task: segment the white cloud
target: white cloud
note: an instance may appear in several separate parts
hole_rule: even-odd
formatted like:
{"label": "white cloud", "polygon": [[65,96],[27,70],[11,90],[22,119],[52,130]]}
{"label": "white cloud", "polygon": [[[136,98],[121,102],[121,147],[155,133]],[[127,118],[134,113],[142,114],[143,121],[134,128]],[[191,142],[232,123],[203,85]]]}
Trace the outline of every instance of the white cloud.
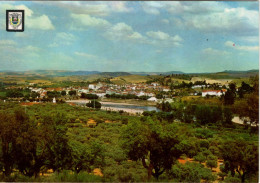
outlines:
{"label": "white cloud", "polygon": [[73,43],[77,38],[77,37],[70,33],[60,32],[58,34],[57,32],[55,39],[54,37],[54,42],[49,45],[49,47],[58,47],[62,45],[69,45]]}
{"label": "white cloud", "polygon": [[231,8],[228,4],[221,2],[199,2],[174,1],[170,2],[143,2],[142,5],[144,11],[151,14],[160,14],[160,11],[167,11],[172,14],[179,16],[174,18],[174,22],[177,23],[176,26],[190,28],[194,28],[206,32],[214,32],[212,33],[221,32],[228,33],[237,35],[240,34],[249,35],[247,34],[252,34],[256,35],[258,32],[258,11],[239,7],[235,8]]}
{"label": "white cloud", "polygon": [[226,41],[225,44],[225,46],[238,50],[243,51],[259,51],[259,46],[244,46],[233,43],[235,42],[230,41]]}
{"label": "white cloud", "polygon": [[34,46],[28,45],[30,46],[27,46],[23,48],[22,49],[29,52],[36,52],[40,51],[40,48]]}
{"label": "white cloud", "polygon": [[157,15],[160,14],[159,8],[160,9],[164,7],[163,3],[159,2],[152,1],[150,2],[145,2],[141,3],[143,9],[146,13],[151,14]]}
{"label": "white cloud", "polygon": [[0,45],[3,46],[13,46],[17,44],[15,41],[11,40],[0,40]]}
{"label": "white cloud", "polygon": [[136,41],[140,42],[144,41],[144,37],[139,33],[134,31],[132,27],[122,22],[120,23],[118,23],[112,26],[106,31],[104,35],[107,39],[114,40],[125,40]]}
{"label": "white cloud", "polygon": [[259,37],[257,36],[244,36],[239,38],[241,39],[241,40],[249,42],[259,42]]}
{"label": "white cloud", "polygon": [[48,47],[55,48],[53,47],[58,47],[60,45],[58,43],[54,42],[55,43],[51,43]]}
{"label": "white cloud", "polygon": [[88,59],[93,59],[94,60],[98,58],[97,56],[86,53],[80,52],[74,52],[75,55],[87,58]]}
{"label": "white cloud", "polygon": [[203,49],[202,52],[203,53],[209,55],[220,56],[224,55],[228,55],[229,53],[229,52],[221,50],[211,48],[205,48],[207,49]]}
{"label": "white cloud", "polygon": [[104,33],[104,37],[110,40],[123,41],[121,40],[127,41],[131,41],[144,44],[150,44],[161,47],[162,46],[180,46],[183,40],[179,35],[171,36],[168,34],[164,32],[160,31],[154,32],[156,31],[150,31],[146,32],[146,36],[141,34],[141,33],[134,31],[132,27],[122,22],[116,24],[112,26]]}
{"label": "white cloud", "polygon": [[17,10],[15,9],[21,10],[25,10],[25,20],[26,18],[25,26],[26,26],[25,28],[33,29],[46,30],[54,30],[55,28],[52,23],[48,16],[43,14],[44,15],[38,15],[36,16],[33,11],[27,7],[28,6],[22,5],[4,4],[2,5],[1,5],[0,9],[2,12],[6,12],[1,10],[4,10],[8,9]]}
{"label": "white cloud", "polygon": [[29,20],[26,20],[26,26],[28,26],[28,28],[33,29],[49,30],[53,30],[55,29],[51,21],[47,15],[42,15],[38,17],[33,17],[27,19]]}
{"label": "white cloud", "polygon": [[215,2],[195,2],[197,3],[191,2],[184,2],[176,1],[160,2],[149,1],[145,2],[142,2],[142,7],[145,12],[150,14],[154,14],[156,15],[160,14],[160,11],[164,11],[165,10],[169,12],[169,13],[176,14],[190,13],[193,14],[202,14],[210,12],[216,12],[220,11],[225,7],[226,7],[223,3]]}
{"label": "white cloud", "polygon": [[171,22],[167,19],[162,19],[161,22],[165,24],[169,24]]}
{"label": "white cloud", "polygon": [[178,35],[172,36],[171,36],[168,34],[164,32],[160,31],[154,32],[155,31],[150,31],[146,33],[146,34],[149,38],[150,43],[152,44],[161,45],[159,44],[165,45],[169,45],[180,46],[182,41],[184,40]]}
{"label": "white cloud", "polygon": [[209,32],[218,32],[220,31],[228,33],[237,34],[247,34],[245,35],[251,34],[257,31],[258,29],[258,13],[257,11],[247,10],[243,8],[234,8],[230,9],[226,8],[225,10],[221,12],[211,13],[206,16],[202,15],[189,16],[185,17],[184,18],[186,27],[187,26],[192,27],[202,31]]}
{"label": "white cloud", "polygon": [[57,33],[56,37],[58,41],[59,40],[68,42],[72,42],[75,41],[76,37],[72,34],[71,33],[59,32],[61,33]]}
{"label": "white cloud", "polygon": [[[107,16],[111,14],[112,13],[127,13],[132,11],[133,9],[127,6],[127,2],[113,2],[115,1],[107,2],[93,2],[73,1],[62,1],[58,2],[49,2],[47,3],[53,5],[68,9],[71,13],[76,14],[82,14],[98,16]],[[43,3],[45,4],[47,2],[36,2],[39,3]]]}
{"label": "white cloud", "polygon": [[83,24],[83,26],[96,27],[105,27],[110,25],[110,23],[104,19],[100,18],[96,18],[89,15],[83,14],[71,14],[71,16],[74,20],[77,23],[71,26],[77,26],[82,27]]}

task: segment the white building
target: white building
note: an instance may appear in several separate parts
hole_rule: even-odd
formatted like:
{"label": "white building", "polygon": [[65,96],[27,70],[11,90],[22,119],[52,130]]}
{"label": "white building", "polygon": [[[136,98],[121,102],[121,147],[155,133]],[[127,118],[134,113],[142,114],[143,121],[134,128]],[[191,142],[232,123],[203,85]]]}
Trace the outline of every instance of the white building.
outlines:
{"label": "white building", "polygon": [[102,98],[105,97],[106,93],[96,93],[97,96]]}
{"label": "white building", "polygon": [[225,91],[223,90],[204,90],[202,93],[202,97],[206,97],[207,95],[212,96],[218,96],[219,97],[225,93]]}
{"label": "white building", "polygon": [[207,86],[205,85],[195,85],[191,87],[194,89],[197,88],[205,88]]}
{"label": "white building", "polygon": [[142,91],[137,94],[138,97],[143,96],[146,94]]}
{"label": "white building", "polygon": [[152,101],[157,102],[159,100],[155,97],[150,97],[152,98],[147,99],[147,101]]}

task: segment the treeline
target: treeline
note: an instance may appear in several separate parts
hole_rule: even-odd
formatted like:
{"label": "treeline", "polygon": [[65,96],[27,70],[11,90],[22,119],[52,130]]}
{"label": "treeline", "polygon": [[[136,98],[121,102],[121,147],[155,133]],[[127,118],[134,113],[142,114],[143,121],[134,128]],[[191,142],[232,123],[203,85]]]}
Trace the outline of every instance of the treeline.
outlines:
{"label": "treeline", "polygon": [[232,120],[234,115],[232,111],[229,107],[212,106],[206,105],[196,105],[180,103],[173,105],[169,104],[169,102],[164,102],[160,104],[163,110],[162,112],[148,111],[143,112],[144,117],[145,116],[152,116],[157,117],[158,120],[165,120],[170,122],[176,120],[183,122],[189,123],[193,123],[201,125],[205,125],[209,124],[218,125],[230,126],[232,124]]}
{"label": "treeline", "polygon": [[95,94],[91,94],[81,93],[81,98],[92,99],[98,99],[99,97]]}

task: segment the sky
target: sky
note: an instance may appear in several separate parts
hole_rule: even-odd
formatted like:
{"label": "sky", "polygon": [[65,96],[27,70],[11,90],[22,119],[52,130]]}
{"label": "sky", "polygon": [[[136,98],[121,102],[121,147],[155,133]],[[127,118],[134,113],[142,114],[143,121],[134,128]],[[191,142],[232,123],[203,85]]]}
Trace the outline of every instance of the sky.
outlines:
{"label": "sky", "polygon": [[[0,70],[24,71],[29,70],[76,70],[112,72],[120,71],[131,72],[165,72],[169,71],[196,72],[220,72],[226,70],[247,70],[259,68],[259,5],[257,1],[245,2],[203,1],[199,2],[177,1],[137,1],[86,2],[80,1],[62,1],[46,2],[40,1],[28,2],[2,1],[0,5]],[[6,32],[6,10],[15,10],[25,10],[25,32]]]}

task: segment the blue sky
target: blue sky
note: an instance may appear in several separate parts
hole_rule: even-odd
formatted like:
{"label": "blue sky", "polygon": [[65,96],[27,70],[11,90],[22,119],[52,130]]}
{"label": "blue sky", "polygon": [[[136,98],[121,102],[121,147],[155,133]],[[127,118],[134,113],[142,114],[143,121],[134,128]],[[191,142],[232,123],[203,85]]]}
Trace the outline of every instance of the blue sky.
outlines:
{"label": "blue sky", "polygon": [[[106,2],[72,2],[68,1],[42,2],[0,2],[0,70],[26,70],[45,69],[60,70],[137,71],[157,72],[170,71],[197,72],[217,72],[225,70],[240,70],[259,69],[259,45],[258,2],[215,2],[211,1],[195,2],[180,2],[176,1],[168,2],[147,2],[122,2],[118,1]],[[6,9],[25,9],[25,32],[5,32],[5,13]]]}

